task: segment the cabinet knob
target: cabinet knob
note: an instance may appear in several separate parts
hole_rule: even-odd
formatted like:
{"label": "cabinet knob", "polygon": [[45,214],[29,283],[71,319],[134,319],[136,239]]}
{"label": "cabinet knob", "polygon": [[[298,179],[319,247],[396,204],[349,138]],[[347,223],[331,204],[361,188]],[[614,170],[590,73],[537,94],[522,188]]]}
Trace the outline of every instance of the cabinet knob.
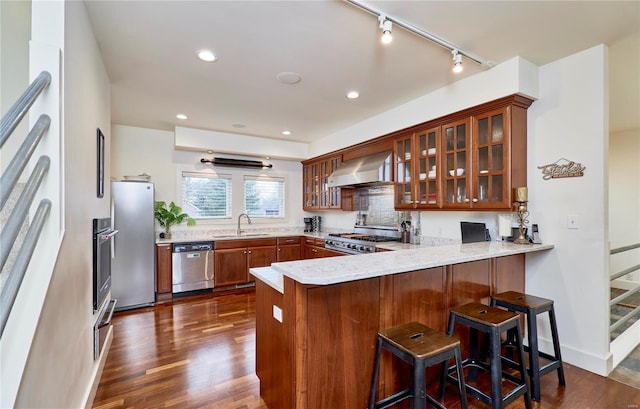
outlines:
{"label": "cabinet knob", "polygon": [[278,252],[282,251],[281,250],[281,248],[278,248]]}
{"label": "cabinet knob", "polygon": [[247,253],[246,249],[244,252],[243,250],[243,254],[247,254]]}
{"label": "cabinet knob", "polygon": [[477,203],[478,201],[478,199],[477,198],[473,198],[472,201],[473,203]]}
{"label": "cabinet knob", "polygon": [[252,251],[247,252],[250,254],[252,254]]}

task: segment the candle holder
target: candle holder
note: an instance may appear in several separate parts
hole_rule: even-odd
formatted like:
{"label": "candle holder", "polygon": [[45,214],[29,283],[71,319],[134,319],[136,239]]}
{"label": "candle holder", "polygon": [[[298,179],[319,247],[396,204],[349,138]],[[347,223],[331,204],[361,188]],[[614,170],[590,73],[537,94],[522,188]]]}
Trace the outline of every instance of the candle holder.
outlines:
{"label": "candle holder", "polygon": [[519,236],[514,241],[515,244],[529,244],[529,242],[525,236],[525,224],[529,223],[528,217],[529,213],[527,209],[527,201],[517,201],[516,209],[518,222]]}

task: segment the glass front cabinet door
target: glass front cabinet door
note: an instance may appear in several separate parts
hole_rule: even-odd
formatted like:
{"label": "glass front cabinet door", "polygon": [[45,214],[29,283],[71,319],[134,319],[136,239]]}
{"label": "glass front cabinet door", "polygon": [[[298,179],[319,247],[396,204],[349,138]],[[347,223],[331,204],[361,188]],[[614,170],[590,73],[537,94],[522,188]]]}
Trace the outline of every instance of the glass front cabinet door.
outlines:
{"label": "glass front cabinet door", "polygon": [[510,147],[509,108],[501,108],[473,117],[474,151],[474,190],[472,199],[474,208],[509,208],[508,181],[509,157]]}
{"label": "glass front cabinet door", "polygon": [[414,209],[415,195],[412,182],[413,164],[413,134],[408,134],[396,140],[394,146],[395,170],[395,181],[394,185],[395,199],[395,208],[400,209]]}
{"label": "glass front cabinet door", "polygon": [[439,163],[438,158],[440,143],[440,128],[436,127],[417,132],[415,135],[415,146],[416,164],[414,176],[416,191],[416,208],[436,208],[440,205],[439,190],[439,180],[438,176],[440,172],[438,168]]}
{"label": "glass front cabinet door", "polygon": [[443,207],[450,208],[469,208],[471,199],[470,194],[469,177],[471,144],[470,131],[470,121],[468,118],[447,124],[442,126],[442,131],[444,142],[443,152],[444,166],[443,178],[444,182],[444,203]]}

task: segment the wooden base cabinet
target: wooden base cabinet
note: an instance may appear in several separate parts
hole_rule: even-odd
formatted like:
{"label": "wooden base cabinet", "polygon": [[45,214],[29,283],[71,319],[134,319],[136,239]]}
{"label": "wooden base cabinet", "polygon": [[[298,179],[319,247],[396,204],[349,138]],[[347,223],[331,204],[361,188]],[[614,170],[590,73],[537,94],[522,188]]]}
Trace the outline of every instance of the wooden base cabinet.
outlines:
{"label": "wooden base cabinet", "polygon": [[303,245],[303,258],[308,259],[330,257],[348,255],[345,253],[325,248],[325,240],[321,239],[305,237]]}
{"label": "wooden base cabinet", "polygon": [[159,300],[171,298],[172,290],[172,244],[158,244],[156,247],[156,299]]}
{"label": "wooden base cabinet", "polygon": [[302,259],[301,242],[301,237],[297,236],[298,237],[281,237],[277,239],[277,261],[280,262],[293,261]]}
{"label": "wooden base cabinet", "polygon": [[[507,290],[524,291],[524,254],[452,265],[324,286],[304,285],[284,276],[284,295],[258,280],[256,287],[256,362],[261,394],[270,409],[363,408],[367,406],[377,332],[381,329],[416,320],[441,331],[445,331],[449,308],[464,302],[487,300],[494,292]],[[400,375],[402,362],[385,353],[380,364],[380,373],[378,389],[380,396],[388,396],[401,389],[404,375]],[[282,322],[273,317],[274,306],[282,310]],[[429,378],[431,382],[438,382],[438,377],[432,374]]]}
{"label": "wooden base cabinet", "polygon": [[253,281],[253,276],[249,274],[249,269],[255,267],[262,267],[270,265],[277,260],[276,241],[275,237],[266,239],[249,239],[216,241],[214,255],[214,283],[215,287],[219,287],[231,285],[244,284]]}

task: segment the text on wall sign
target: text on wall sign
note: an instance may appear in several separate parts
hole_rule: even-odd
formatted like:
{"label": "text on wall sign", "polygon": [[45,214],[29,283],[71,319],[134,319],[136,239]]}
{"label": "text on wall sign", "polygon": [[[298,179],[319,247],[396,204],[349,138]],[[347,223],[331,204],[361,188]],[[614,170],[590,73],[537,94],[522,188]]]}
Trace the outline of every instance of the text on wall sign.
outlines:
{"label": "text on wall sign", "polygon": [[542,170],[543,178],[545,180],[556,178],[579,177],[584,176],[584,170],[587,168],[581,164],[564,158],[560,158],[555,163],[539,166],[537,168]]}

